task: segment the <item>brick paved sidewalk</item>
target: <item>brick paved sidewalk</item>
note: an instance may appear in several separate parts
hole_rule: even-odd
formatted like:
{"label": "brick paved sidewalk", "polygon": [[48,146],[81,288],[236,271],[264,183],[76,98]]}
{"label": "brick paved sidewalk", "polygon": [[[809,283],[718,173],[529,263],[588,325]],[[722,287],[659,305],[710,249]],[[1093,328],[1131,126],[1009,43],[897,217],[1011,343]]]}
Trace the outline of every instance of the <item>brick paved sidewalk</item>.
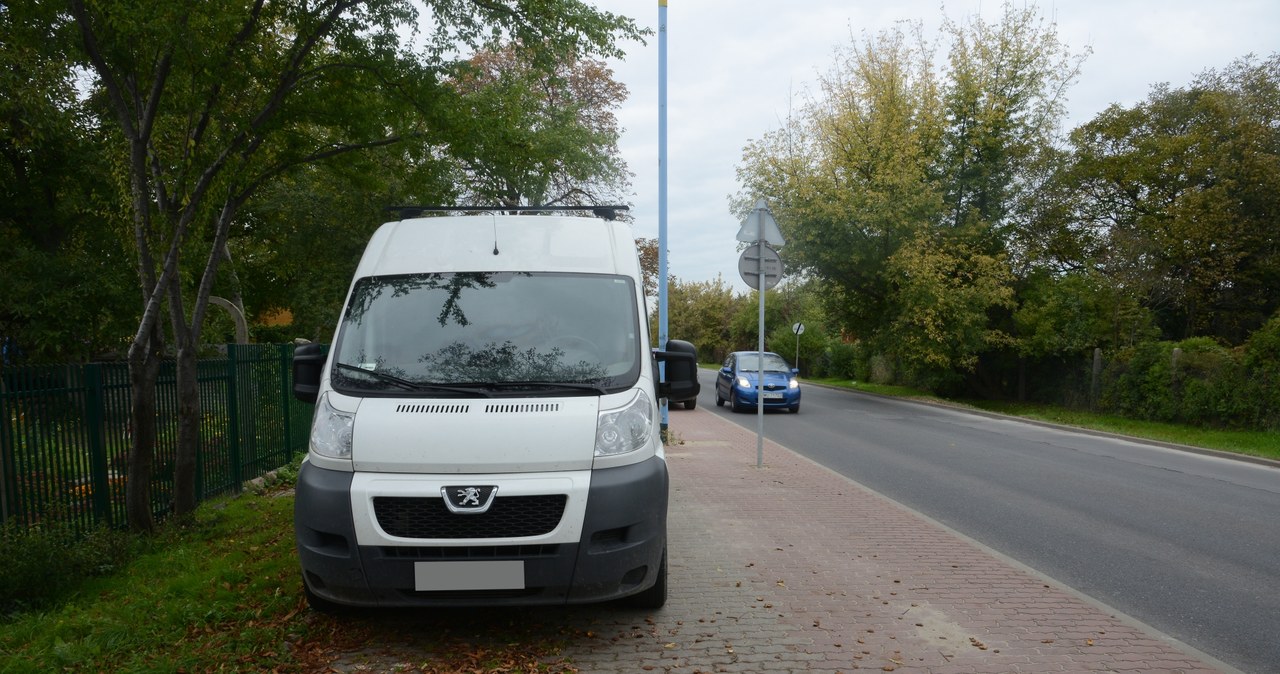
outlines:
{"label": "brick paved sidewalk", "polygon": [[671,429],[678,443],[668,449],[673,491],[669,519],[670,598],[665,609],[647,616],[624,611],[584,614],[570,620],[583,637],[571,640],[563,654],[582,671],[737,672],[845,672],[859,670],[944,673],[1130,671],[1163,672],[1213,672],[1220,666],[1122,619],[865,488],[772,443],[765,442],[765,467],[756,469],[756,435],[703,409],[671,413]]}

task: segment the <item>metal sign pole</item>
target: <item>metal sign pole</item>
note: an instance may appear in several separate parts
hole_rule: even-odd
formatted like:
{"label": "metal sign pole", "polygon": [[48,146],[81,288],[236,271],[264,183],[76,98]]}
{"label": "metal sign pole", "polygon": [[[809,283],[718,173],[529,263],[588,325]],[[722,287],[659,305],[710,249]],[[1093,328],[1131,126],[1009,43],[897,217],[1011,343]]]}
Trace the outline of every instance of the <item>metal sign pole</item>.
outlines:
{"label": "metal sign pole", "polygon": [[[659,73],[658,78],[659,92],[659,137],[658,141],[659,161],[658,191],[659,203],[658,215],[659,223],[658,249],[659,267],[657,283],[659,295],[658,300],[658,349],[666,350],[668,338],[668,262],[667,258],[668,218],[667,95],[667,0],[659,0]],[[667,399],[659,399],[662,441],[666,443],[669,424],[669,405]],[[659,380],[665,379],[665,363],[659,363]]]}
{"label": "metal sign pole", "polygon": [[[755,288],[759,294],[757,369],[757,468],[762,467],[763,460],[764,416],[764,369],[763,365],[765,318],[765,291],[782,278],[782,260],[771,246],[782,246],[784,242],[776,222],[770,213],[765,200],[761,199],[756,202],[756,207],[743,222],[736,240],[754,244],[743,251],[739,259],[739,272],[746,284]],[[754,255],[754,270],[751,264]]]}
{"label": "metal sign pole", "polygon": [[[764,346],[765,308],[764,294],[766,288],[764,264],[764,256],[762,253],[758,258],[759,296],[758,349],[757,374],[757,468],[762,467],[763,453],[764,421],[764,390],[763,386],[764,374],[763,360]],[[762,248],[764,244],[762,240],[759,244]]]}

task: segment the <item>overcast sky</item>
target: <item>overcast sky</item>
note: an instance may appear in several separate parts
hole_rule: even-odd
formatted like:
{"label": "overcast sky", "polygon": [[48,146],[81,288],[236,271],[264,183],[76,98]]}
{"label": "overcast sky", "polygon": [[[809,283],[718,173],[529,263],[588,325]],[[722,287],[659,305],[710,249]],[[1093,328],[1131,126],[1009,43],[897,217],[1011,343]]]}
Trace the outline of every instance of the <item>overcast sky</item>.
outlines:
{"label": "overcast sky", "polygon": [[[740,190],[734,173],[746,144],[772,130],[834,64],[835,53],[865,35],[875,35],[901,21],[923,21],[925,39],[937,42],[944,16],[959,21],[977,14],[992,23],[1002,14],[1000,1],[880,0],[669,0],[667,11],[668,43],[668,271],[683,281],[708,281],[719,275],[737,291],[748,290],[737,273],[736,235],[740,223],[729,211],[729,198]],[[1155,83],[1184,86],[1205,69],[1221,69],[1249,52],[1262,58],[1280,50],[1280,3],[1276,0],[1064,0],[1037,4],[1043,17],[1056,22],[1060,40],[1074,53],[1092,49],[1078,81],[1069,93],[1067,128],[1087,122],[1113,102],[1130,106],[1145,99]],[[630,99],[617,113],[624,133],[619,147],[634,176],[635,236],[653,238],[658,236],[658,0],[587,0],[602,9],[627,16],[656,31],[646,45],[626,44],[627,58],[612,63],[615,78],[630,89]]]}

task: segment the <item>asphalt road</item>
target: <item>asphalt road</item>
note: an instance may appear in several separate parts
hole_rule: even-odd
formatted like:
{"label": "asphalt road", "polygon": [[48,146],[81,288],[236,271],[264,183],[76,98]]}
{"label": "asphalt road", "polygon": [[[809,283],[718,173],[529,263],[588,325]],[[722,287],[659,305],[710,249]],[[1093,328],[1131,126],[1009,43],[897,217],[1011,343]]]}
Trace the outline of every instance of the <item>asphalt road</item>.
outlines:
{"label": "asphalt road", "polygon": [[[800,414],[766,413],[767,437],[1116,609],[1246,672],[1280,672],[1280,469],[1160,447],[856,393],[805,386]],[[757,418],[714,406],[714,372],[702,370],[699,404],[754,430]]]}

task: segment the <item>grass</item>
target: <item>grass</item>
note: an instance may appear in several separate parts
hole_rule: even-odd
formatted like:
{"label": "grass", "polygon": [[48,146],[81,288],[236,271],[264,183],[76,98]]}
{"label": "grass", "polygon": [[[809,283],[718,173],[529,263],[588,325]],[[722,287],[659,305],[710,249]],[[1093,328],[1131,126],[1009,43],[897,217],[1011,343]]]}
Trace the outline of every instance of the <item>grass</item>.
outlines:
{"label": "grass", "polygon": [[576,672],[559,654],[565,640],[578,637],[560,626],[554,615],[531,614],[527,611],[452,612],[358,611],[334,617],[310,610],[304,598],[294,546],[291,485],[286,482],[260,493],[251,492],[201,505],[192,525],[168,527],[140,543],[133,558],[108,575],[85,579],[61,594],[54,605],[0,618],[0,673],[55,672],[329,672],[331,662],[381,656],[383,650],[410,653],[395,669],[419,672]]}
{"label": "grass", "polygon": [[856,390],[889,396],[940,402],[1035,420],[1153,440],[1280,460],[1280,433],[1264,431],[1247,431],[1204,428],[1170,423],[1139,420],[1042,404],[966,399],[942,399],[923,391],[901,386],[888,386],[834,379],[810,379],[812,383]]}
{"label": "grass", "polygon": [[292,499],[248,494],[204,505],[192,525],[169,528],[145,544],[145,550],[115,574],[85,581],[71,596],[53,608],[16,615],[0,626],[0,672],[61,671],[110,671],[165,672],[287,668],[297,661],[286,645],[304,640],[309,626],[296,619],[301,610],[291,528]]}

